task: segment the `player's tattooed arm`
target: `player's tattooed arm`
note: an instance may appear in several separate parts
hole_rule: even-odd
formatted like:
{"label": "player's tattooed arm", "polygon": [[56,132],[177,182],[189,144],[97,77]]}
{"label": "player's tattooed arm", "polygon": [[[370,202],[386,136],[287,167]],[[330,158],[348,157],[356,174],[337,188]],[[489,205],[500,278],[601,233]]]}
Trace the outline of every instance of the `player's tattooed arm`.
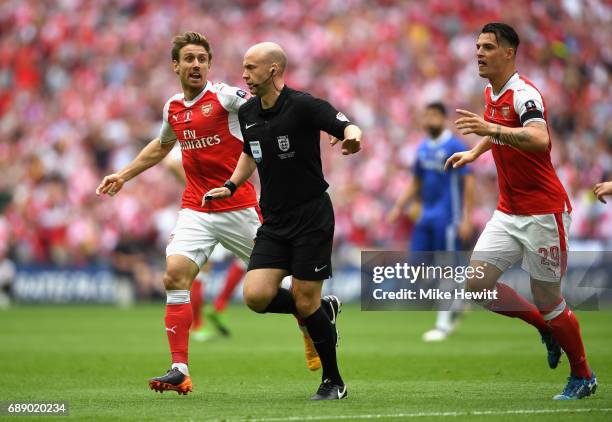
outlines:
{"label": "player's tattooed arm", "polygon": [[523,146],[531,141],[531,139],[528,132],[522,128],[518,131],[507,131],[502,134],[502,126],[498,124],[496,126],[496,132],[494,138],[505,144],[519,148]]}
{"label": "player's tattooed arm", "polygon": [[486,121],[480,116],[466,110],[456,109],[457,113],[461,116],[455,122],[456,127],[463,135],[472,134],[489,137],[502,143],[525,151],[536,152],[543,152],[548,148],[549,140],[546,124],[541,122],[531,122],[523,127],[514,128],[502,126],[498,124]]}
{"label": "player's tattooed arm", "polygon": [[540,152],[545,151],[548,146],[549,140],[547,129],[545,124],[538,122],[533,122],[524,127],[514,128],[504,127],[498,124],[495,125],[495,134],[492,136],[502,143],[525,151]]}

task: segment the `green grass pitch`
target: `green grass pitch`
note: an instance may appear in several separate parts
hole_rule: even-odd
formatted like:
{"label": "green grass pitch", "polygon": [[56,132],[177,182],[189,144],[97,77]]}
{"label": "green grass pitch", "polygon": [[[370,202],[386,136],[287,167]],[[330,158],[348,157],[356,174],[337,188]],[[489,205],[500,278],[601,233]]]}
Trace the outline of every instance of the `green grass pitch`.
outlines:
{"label": "green grass pitch", "polygon": [[[426,345],[419,338],[433,323],[435,314],[423,312],[361,312],[357,305],[345,306],[339,318],[341,337],[339,352],[340,367],[348,386],[348,400],[329,402],[309,402],[308,397],[314,393],[320,381],[320,372],[311,373],[305,367],[301,336],[292,317],[281,315],[258,315],[237,304],[228,310],[228,321],[233,331],[231,338],[204,343],[190,342],[190,368],[194,384],[194,393],[181,397],[174,392],[154,393],[148,389],[147,378],[162,374],[169,366],[169,353],[163,323],[164,305],[160,303],[127,309],[95,306],[51,307],[17,306],[0,312],[0,401],[68,401],[71,420],[161,420],[170,421],[225,420],[297,421],[302,420],[498,420],[612,420],[612,404],[608,376],[612,371],[612,312],[578,312],[590,362],[598,376],[600,386],[595,396],[572,402],[553,402],[550,397],[562,390],[568,373],[566,357],[555,371],[547,368],[544,349],[535,330],[520,321],[484,312],[470,312],[463,320],[458,332],[446,342]],[[13,420],[40,420],[40,417],[4,417]]]}

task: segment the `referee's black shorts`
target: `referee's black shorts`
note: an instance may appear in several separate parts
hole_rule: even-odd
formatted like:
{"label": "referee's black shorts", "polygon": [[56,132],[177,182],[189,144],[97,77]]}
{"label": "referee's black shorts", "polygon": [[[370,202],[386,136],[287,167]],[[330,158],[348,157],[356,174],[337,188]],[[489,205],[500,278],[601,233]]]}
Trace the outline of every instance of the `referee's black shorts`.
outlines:
{"label": "referee's black shorts", "polygon": [[264,215],[264,223],[258,230],[250,260],[248,270],[267,268],[285,269],[297,279],[317,281],[332,277],[332,270],[331,257],[335,222],[332,204],[329,196],[326,192],[321,195],[284,213],[277,213]]}

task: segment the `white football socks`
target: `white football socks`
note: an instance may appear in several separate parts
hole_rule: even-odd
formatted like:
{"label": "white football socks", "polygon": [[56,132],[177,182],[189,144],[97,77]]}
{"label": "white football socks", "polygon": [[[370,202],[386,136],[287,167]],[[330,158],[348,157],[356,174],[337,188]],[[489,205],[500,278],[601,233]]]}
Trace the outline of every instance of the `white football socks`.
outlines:
{"label": "white football socks", "polygon": [[185,375],[189,376],[189,372],[187,364],[183,363],[173,363],[172,366],[172,368],[176,368]]}

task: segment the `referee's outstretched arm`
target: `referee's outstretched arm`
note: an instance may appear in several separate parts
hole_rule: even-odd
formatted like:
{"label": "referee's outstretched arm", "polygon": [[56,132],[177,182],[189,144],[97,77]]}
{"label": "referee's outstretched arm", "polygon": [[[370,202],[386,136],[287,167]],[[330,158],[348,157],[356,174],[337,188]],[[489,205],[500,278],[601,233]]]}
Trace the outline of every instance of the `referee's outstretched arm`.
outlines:
{"label": "referee's outstretched arm", "polygon": [[202,206],[207,201],[215,199],[221,199],[229,197],[235,192],[237,188],[250,178],[256,168],[256,163],[253,157],[242,152],[240,156],[235,169],[231,177],[225,183],[222,187],[212,189],[206,193],[202,199]]}
{"label": "referee's outstretched arm", "polygon": [[[342,149],[341,150],[343,155],[347,155],[355,153],[360,151],[361,147],[362,131],[357,125],[351,124],[344,129],[344,139],[341,144]],[[339,139],[334,137],[330,135],[330,145],[334,146],[336,144],[341,141]]]}

